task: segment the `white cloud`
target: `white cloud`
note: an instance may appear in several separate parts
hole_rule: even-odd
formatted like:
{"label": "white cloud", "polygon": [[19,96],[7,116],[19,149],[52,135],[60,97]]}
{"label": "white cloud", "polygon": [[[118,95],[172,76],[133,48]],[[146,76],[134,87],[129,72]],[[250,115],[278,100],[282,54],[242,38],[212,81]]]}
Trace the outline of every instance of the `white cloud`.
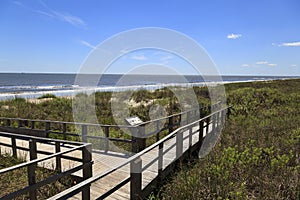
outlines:
{"label": "white cloud", "polygon": [[136,60],[143,61],[144,60],[148,60],[146,59],[148,58],[143,55],[135,55],[131,57],[131,59]]}
{"label": "white cloud", "polygon": [[39,10],[37,10],[33,11],[39,14],[40,14],[53,18],[55,18],[55,16],[49,13]]}
{"label": "white cloud", "polygon": [[57,19],[62,20],[60,21],[64,21],[72,25],[82,27],[86,26],[85,22],[80,18],[75,16],[73,16],[67,13],[63,13],[55,11],[51,11]]}
{"label": "white cloud", "polygon": [[266,61],[259,61],[255,63],[258,65],[264,65],[269,63]]}
{"label": "white cloud", "polygon": [[288,43],[283,43],[280,45],[279,46],[293,47],[298,47],[299,46],[300,48],[300,42],[290,42]]}
{"label": "white cloud", "polygon": [[270,63],[267,61],[259,61],[255,63],[258,65],[266,65],[272,67],[278,66],[276,65],[278,64]]}
{"label": "white cloud", "polygon": [[13,1],[13,3],[30,11],[33,12],[55,19],[66,22],[74,26],[81,27],[86,27],[86,23],[80,18],[67,13],[61,12],[59,12],[48,7],[43,1],[39,1],[42,6],[43,6],[45,10],[40,10],[29,7],[18,1]]}
{"label": "white cloud", "polygon": [[291,67],[296,67],[298,65],[295,64],[291,64]]}
{"label": "white cloud", "polygon": [[277,64],[269,63],[268,66],[273,67],[277,66]]}
{"label": "white cloud", "polygon": [[234,33],[227,35],[227,38],[230,39],[236,39],[242,37],[242,35],[240,34],[232,34]]}
{"label": "white cloud", "polygon": [[249,65],[247,64],[242,64],[242,67],[249,67]]}
{"label": "white cloud", "polygon": [[96,49],[97,47],[93,45],[92,45],[86,41],[82,40],[78,41],[83,45],[84,45],[93,49]]}

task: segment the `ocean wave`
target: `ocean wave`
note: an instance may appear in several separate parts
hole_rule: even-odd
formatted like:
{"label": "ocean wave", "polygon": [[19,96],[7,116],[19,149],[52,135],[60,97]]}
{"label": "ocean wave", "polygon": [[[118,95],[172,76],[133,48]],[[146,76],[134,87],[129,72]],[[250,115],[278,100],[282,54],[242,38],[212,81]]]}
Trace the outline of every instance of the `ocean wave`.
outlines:
{"label": "ocean wave", "polygon": [[[81,87],[77,85],[72,85],[72,88],[68,87],[38,86],[33,91],[32,87],[17,87],[19,91],[8,92],[4,92],[0,93],[0,100],[12,99],[19,98],[27,98],[25,99],[37,98],[45,94],[53,94],[57,96],[73,96],[80,93],[91,94],[95,92],[118,92],[127,91],[150,90],[154,90],[163,88],[168,87],[188,87],[199,86],[203,86],[206,84],[203,82],[196,83],[173,83],[153,84],[141,85],[119,86],[113,86],[91,87]],[[29,89],[31,90],[26,90],[20,91],[23,89]],[[218,84],[216,83],[210,83],[213,84]]]}
{"label": "ocean wave", "polygon": [[96,92],[118,92],[127,91],[150,90],[154,90],[163,88],[168,87],[182,87],[205,86],[212,86],[220,84],[224,84],[236,82],[245,82],[262,81],[273,80],[277,78],[263,77],[255,77],[247,78],[245,76],[244,80],[238,79],[229,79],[221,81],[213,81],[207,82],[201,81],[201,82],[169,83],[157,83],[149,82],[145,84],[128,85],[126,86],[122,85],[110,86],[86,87],[81,87],[83,86],[69,84],[61,85],[49,85],[29,86],[25,85],[19,86],[0,86],[0,100],[19,98],[37,98],[45,94],[53,94],[57,96],[73,96],[77,94],[82,93],[90,94]]}
{"label": "ocean wave", "polygon": [[49,90],[49,91],[53,90],[70,89],[77,88],[80,86],[76,85],[41,85],[37,86],[25,85],[21,85],[17,86],[0,86],[0,93],[15,92],[32,91],[40,91]]}

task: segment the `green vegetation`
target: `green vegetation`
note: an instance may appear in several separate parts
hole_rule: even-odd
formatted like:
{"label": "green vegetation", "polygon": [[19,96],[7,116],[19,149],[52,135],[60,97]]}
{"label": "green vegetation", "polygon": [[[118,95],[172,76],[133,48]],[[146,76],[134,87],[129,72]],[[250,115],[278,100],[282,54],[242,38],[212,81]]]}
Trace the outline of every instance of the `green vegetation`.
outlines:
{"label": "green vegetation", "polygon": [[52,98],[57,98],[56,95],[47,93],[48,94],[45,94],[39,97],[38,99]]}
{"label": "green vegetation", "polygon": [[[99,124],[116,124],[112,115],[111,109],[112,97],[112,92],[98,92],[93,95],[79,94],[76,96],[74,101],[70,98],[57,97],[52,94],[45,94],[38,99],[51,98],[49,101],[31,101],[21,98],[17,98],[10,100],[0,101],[0,112],[1,117],[35,119],[72,122],[74,122],[72,108],[73,104],[79,110],[77,118],[75,121],[85,122],[85,121],[89,122],[88,116],[86,112],[91,109],[89,106],[95,105],[95,109]],[[129,105],[130,109],[130,115],[134,116],[135,115],[139,116],[144,121],[151,120],[148,114],[150,109],[153,105],[158,104],[165,107],[168,115],[180,112],[178,100],[170,89],[165,88],[152,91],[142,90],[134,92],[131,97],[126,97],[125,101],[132,101],[137,105]],[[208,99],[209,97],[207,88],[195,87],[194,89],[200,104],[204,106],[210,103]],[[124,94],[120,96],[124,98]],[[85,102],[92,102],[90,104]],[[124,99],[118,99],[121,101]]]}
{"label": "green vegetation", "polygon": [[[22,168],[0,175],[0,197],[28,186],[27,172],[27,168]],[[45,199],[54,195],[72,186],[73,183],[72,178],[68,177],[42,187],[37,190],[38,199]],[[21,158],[17,159],[8,155],[0,155],[0,169],[1,169],[16,165],[25,161]],[[43,180],[52,175],[55,175],[55,171],[48,170],[43,168],[37,168],[36,175],[37,181]],[[21,196],[15,199],[30,199],[28,194]]]}
{"label": "green vegetation", "polygon": [[18,98],[4,101],[0,101],[0,109],[1,117],[19,118],[32,119],[46,119],[51,120],[68,121],[72,121],[72,100],[65,98],[55,98],[50,101],[43,101],[39,103],[31,102],[25,99],[21,98]]}
{"label": "green vegetation", "polygon": [[[115,99],[115,105],[125,106],[129,106],[129,111],[131,116],[138,116],[144,121],[150,121],[149,110],[154,108],[153,105],[160,105],[165,108],[167,115],[170,115],[181,111],[179,105],[178,100],[169,88],[164,88],[153,91],[142,90],[133,92],[130,98],[125,91],[125,93],[120,93],[121,98],[113,98],[113,92],[98,92],[92,95],[88,95],[83,93],[76,95],[75,99],[67,98],[52,98],[51,100],[43,101],[33,101],[20,98],[4,101],[0,101],[0,112],[2,117],[32,119],[73,122],[91,122],[94,117],[93,113],[89,114],[90,111],[95,110],[97,118],[99,124],[108,124],[112,125],[117,124],[125,124],[124,117],[118,117],[122,121],[115,122],[112,112],[111,106],[113,99]],[[208,92],[206,88],[195,88],[196,93],[199,97],[198,98],[201,105],[205,105],[209,103],[208,99]],[[131,136],[123,133],[119,128],[110,128],[110,137],[116,138],[130,139]],[[78,131],[74,125],[67,125],[67,132],[76,133],[80,133],[80,128],[79,126]],[[131,144],[119,142],[113,142],[118,146],[120,146],[124,149],[129,150],[131,149]],[[88,131],[89,135],[93,135],[99,134],[99,128],[89,127]],[[87,140],[93,143],[94,147],[99,146],[104,146],[102,141],[96,140]],[[51,129],[61,131],[62,129],[62,125],[51,123]],[[151,138],[147,139],[147,145],[154,144],[156,137],[154,136]],[[37,122],[35,124],[35,128],[41,129],[45,129],[44,124]],[[62,135],[55,134],[51,133],[49,136],[53,138],[63,139]],[[73,136],[67,136],[67,139],[76,140],[80,140],[80,138]],[[76,107],[76,118],[73,118],[73,107]],[[133,105],[124,105],[124,102],[133,102]],[[18,127],[18,122],[14,121],[12,126]],[[168,133],[166,131],[159,136],[162,137]],[[183,88],[173,88],[173,90],[178,89],[179,93]],[[44,98],[52,96],[45,94]],[[183,109],[190,109],[188,107]]]}
{"label": "green vegetation", "polygon": [[185,166],[173,176],[168,184],[163,187],[156,198],[163,199],[300,199],[300,96],[300,80],[286,80],[280,81],[230,84],[227,85],[228,103],[234,106],[230,118],[227,122],[226,127],[222,133],[220,142],[207,157],[192,162]]}

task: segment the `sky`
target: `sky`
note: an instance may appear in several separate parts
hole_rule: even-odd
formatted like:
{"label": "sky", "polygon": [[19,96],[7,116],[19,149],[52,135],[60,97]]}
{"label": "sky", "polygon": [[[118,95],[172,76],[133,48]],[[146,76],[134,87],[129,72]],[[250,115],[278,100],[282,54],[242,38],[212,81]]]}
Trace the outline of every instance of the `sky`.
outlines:
{"label": "sky", "polygon": [[[205,50],[216,65],[221,75],[285,75],[300,76],[300,0],[294,0],[166,0],[153,0],[149,1],[133,0],[80,0],[76,1],[70,0],[0,0],[0,72],[49,73],[77,73],[88,55],[101,43],[114,35],[127,30],[146,27],[159,27],[174,30],[184,34],[196,41]],[[179,73],[186,74],[195,74],[194,68],[179,57],[167,52],[156,50],[140,50],[128,54],[116,61],[106,72],[121,74],[126,73],[136,66],[152,63],[171,66]]]}

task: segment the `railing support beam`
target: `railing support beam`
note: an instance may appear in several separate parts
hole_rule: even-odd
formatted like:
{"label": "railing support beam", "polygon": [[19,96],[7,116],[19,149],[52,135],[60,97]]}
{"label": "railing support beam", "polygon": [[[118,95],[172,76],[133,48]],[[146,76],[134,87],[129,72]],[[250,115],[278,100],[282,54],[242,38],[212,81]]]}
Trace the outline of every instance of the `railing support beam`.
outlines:
{"label": "railing support beam", "polygon": [[145,149],[146,147],[145,129],[145,127],[143,126],[139,126],[139,127],[132,129],[131,128],[132,134],[132,151],[133,153],[137,153]]}
{"label": "railing support beam", "polygon": [[16,138],[15,137],[11,137],[12,149],[12,151],[13,157],[17,158],[17,151]]}
{"label": "railing support beam", "polygon": [[[28,182],[29,186],[36,184],[36,176],[35,172],[37,164],[35,163],[36,164],[32,164],[28,165],[27,169],[28,175]],[[34,160],[37,159],[37,150],[36,141],[35,139],[31,139],[29,142],[30,156],[30,160]],[[29,192],[30,200],[36,200],[37,198],[37,192],[35,189]]]}
{"label": "railing support beam", "polygon": [[130,164],[130,175],[131,179],[130,184],[130,199],[134,200],[138,200],[142,199],[142,160],[139,156],[137,159],[133,160]]}
{"label": "railing support beam", "polygon": [[[83,148],[82,152],[84,168],[83,169],[83,180],[85,180],[91,177],[92,177],[92,156],[91,152],[92,150],[91,145],[88,146],[84,148]],[[89,200],[90,198],[90,184],[83,187],[82,192],[82,199],[85,200]]]}
{"label": "railing support beam", "polygon": [[[62,169],[61,160],[61,156],[59,155],[60,156],[56,156],[56,171],[60,173]],[[55,144],[55,152],[57,153],[61,151],[60,144],[60,142],[56,141]]]}

